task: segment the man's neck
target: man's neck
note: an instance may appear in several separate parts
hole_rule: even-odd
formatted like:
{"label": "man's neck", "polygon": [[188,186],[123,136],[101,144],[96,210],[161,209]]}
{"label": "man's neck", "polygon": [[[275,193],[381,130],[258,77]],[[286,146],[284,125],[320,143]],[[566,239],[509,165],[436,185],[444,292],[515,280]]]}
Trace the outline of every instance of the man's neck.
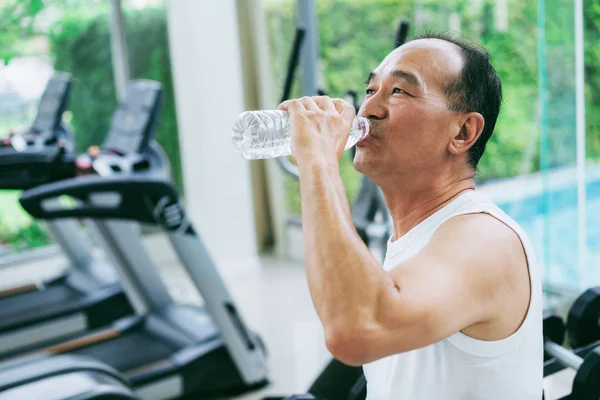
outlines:
{"label": "man's neck", "polygon": [[429,181],[426,185],[415,179],[408,179],[404,182],[397,182],[387,185],[380,185],[382,190],[394,224],[394,240],[398,239],[420,223],[450,202],[465,190],[475,189],[475,184],[471,173],[464,176],[451,179],[440,178],[434,182]]}

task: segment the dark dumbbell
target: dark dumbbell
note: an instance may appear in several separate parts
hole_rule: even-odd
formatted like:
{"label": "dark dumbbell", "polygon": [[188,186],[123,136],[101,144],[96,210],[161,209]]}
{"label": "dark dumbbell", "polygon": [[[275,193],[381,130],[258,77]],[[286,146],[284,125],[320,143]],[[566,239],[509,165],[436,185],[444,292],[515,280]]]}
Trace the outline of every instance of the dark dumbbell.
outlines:
{"label": "dark dumbbell", "polygon": [[[565,328],[563,320],[560,316],[550,312],[544,312],[543,323],[543,330],[544,342],[549,341],[556,344],[562,344],[565,338]],[[545,359],[553,358],[550,354],[544,353]]]}
{"label": "dark dumbbell", "polygon": [[600,287],[595,287],[588,290],[578,297],[569,311],[567,319],[567,331],[569,335],[569,342],[573,348],[585,346],[595,341],[600,340]]}
{"label": "dark dumbbell", "polygon": [[596,348],[583,359],[573,352],[568,350],[553,340],[564,338],[565,327],[561,318],[555,314],[549,313],[545,313],[543,322],[544,340],[544,348],[545,354],[553,358],[564,366],[572,368],[577,371],[573,382],[571,398],[581,400],[598,400],[600,397],[600,348]]}

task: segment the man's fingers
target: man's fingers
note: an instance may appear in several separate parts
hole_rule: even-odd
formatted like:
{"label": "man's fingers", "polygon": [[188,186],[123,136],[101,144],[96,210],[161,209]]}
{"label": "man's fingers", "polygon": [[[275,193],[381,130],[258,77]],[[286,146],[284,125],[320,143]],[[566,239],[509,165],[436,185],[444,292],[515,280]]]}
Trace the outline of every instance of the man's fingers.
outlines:
{"label": "man's fingers", "polygon": [[342,99],[333,99],[332,102],[336,110],[344,119],[349,120],[353,120],[356,115],[356,112],[354,108],[351,104],[346,101]]}
{"label": "man's fingers", "polygon": [[333,101],[334,100],[327,96],[317,96],[313,98],[315,102],[321,109],[327,113],[331,114],[336,112],[336,109]]}
{"label": "man's fingers", "polygon": [[290,106],[290,104],[296,101],[296,99],[290,99],[292,100],[287,100],[283,102],[278,106],[277,110],[287,111]]}
{"label": "man's fingers", "polygon": [[299,113],[308,111],[317,112],[325,112],[328,114],[340,114],[345,119],[353,119],[356,114],[354,107],[349,103],[343,99],[337,98],[333,99],[327,96],[317,96],[313,97],[303,97],[299,99],[294,99],[285,101],[278,106],[278,110],[283,110],[292,113]]}
{"label": "man's fingers", "polygon": [[304,106],[306,110],[310,111],[317,112],[321,111],[321,109],[317,103],[316,104],[315,98],[306,96],[299,99],[299,100]]}
{"label": "man's fingers", "polygon": [[285,101],[278,106],[278,110],[286,111],[291,114],[295,114],[299,113],[306,112],[306,110],[305,106],[301,103],[299,99],[291,99],[293,100],[289,100]]}
{"label": "man's fingers", "polygon": [[309,111],[316,112],[320,112],[321,108],[317,104],[313,98],[307,96],[297,99],[293,99],[285,101],[278,106],[278,110],[282,110],[290,112],[304,112]]}

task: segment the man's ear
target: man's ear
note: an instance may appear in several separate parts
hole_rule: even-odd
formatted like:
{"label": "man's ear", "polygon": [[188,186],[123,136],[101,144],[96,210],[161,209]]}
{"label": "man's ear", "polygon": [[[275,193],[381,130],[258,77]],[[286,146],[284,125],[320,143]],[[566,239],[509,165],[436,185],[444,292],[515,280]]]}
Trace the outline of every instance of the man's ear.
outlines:
{"label": "man's ear", "polygon": [[453,138],[449,144],[448,149],[452,154],[460,154],[468,151],[476,142],[479,138],[485,126],[485,121],[482,115],[476,112],[471,112],[464,115],[462,119],[459,121],[458,128],[458,134]]}

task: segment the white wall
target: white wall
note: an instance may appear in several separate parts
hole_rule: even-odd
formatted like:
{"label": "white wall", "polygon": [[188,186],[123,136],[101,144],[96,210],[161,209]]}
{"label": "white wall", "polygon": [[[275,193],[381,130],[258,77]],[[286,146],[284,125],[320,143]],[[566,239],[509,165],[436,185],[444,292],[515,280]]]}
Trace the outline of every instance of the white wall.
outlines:
{"label": "white wall", "polygon": [[185,190],[186,205],[197,230],[223,273],[229,275],[256,271],[259,267],[255,236],[249,162],[234,152],[231,140],[231,127],[236,116],[244,110],[244,102],[236,9],[234,0],[211,1],[207,0],[166,0],[169,41]]}

